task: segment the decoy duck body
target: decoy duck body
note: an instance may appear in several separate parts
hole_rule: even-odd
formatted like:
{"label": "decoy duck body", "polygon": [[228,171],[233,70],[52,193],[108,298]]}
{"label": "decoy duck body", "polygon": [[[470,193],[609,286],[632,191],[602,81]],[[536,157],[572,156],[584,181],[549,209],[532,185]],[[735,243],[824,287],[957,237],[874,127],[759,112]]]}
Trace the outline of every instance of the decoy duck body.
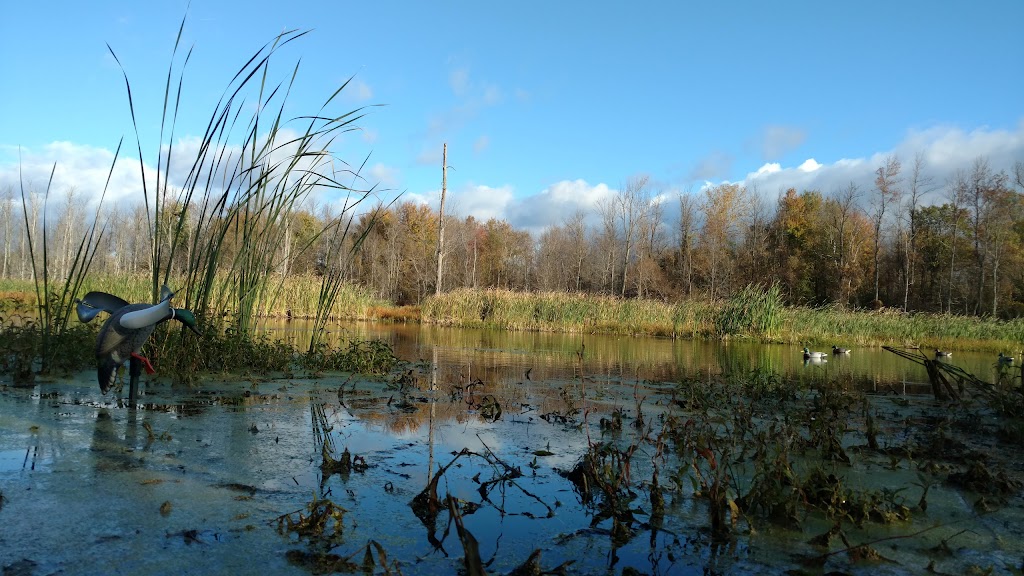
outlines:
{"label": "decoy duck body", "polygon": [[850,350],[846,348],[843,348],[833,345],[832,350],[833,354],[839,355],[840,354],[849,354]]}
{"label": "decoy duck body", "polygon": [[133,357],[141,361],[149,374],[154,371],[148,359],[138,354],[158,324],[171,319],[175,319],[199,334],[193,314],[187,309],[173,308],[170,303],[171,292],[165,288],[161,302],[157,304],[128,304],[118,297],[103,293],[91,292],[79,303],[78,312],[80,320],[88,322],[101,311],[111,312],[110,316],[99,331],[96,344],[97,374],[101,392],[105,394],[114,383],[117,368]]}
{"label": "decoy duck body", "polygon": [[940,349],[936,349],[935,352],[935,356],[938,358],[948,358],[952,356],[952,352],[939,350]]}
{"label": "decoy duck body", "polygon": [[1001,364],[1012,364],[1015,360],[1013,356],[1007,356],[1002,353],[1000,353],[998,357],[998,362]]}
{"label": "decoy duck body", "polygon": [[823,359],[827,357],[827,354],[823,352],[813,352],[809,351],[809,349],[805,347],[803,350],[803,355],[804,359]]}

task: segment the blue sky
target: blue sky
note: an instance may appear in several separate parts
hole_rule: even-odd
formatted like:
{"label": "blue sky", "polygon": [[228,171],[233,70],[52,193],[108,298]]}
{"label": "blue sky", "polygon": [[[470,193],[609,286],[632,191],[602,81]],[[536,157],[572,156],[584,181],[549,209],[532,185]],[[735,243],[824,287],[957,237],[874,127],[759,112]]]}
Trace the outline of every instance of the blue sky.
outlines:
{"label": "blue sky", "polygon": [[[54,161],[61,165],[56,187],[73,185],[88,195],[101,185],[120,137],[125,136],[128,157],[137,155],[123,78],[106,45],[115,50],[132,83],[145,161],[154,164],[162,94],[177,27],[188,9],[183,45],[194,48],[184,79],[185,98],[177,137],[199,137],[231,75],[264,44],[286,28],[313,30],[274,58],[280,80],[301,57],[301,69],[288,105],[295,114],[313,113],[346,78],[355,77],[338,104],[344,109],[377,104],[360,123],[363,131],[340,142],[338,154],[356,164],[370,153],[368,177],[414,201],[437,202],[442,142],[448,142],[453,207],[463,215],[498,216],[537,230],[612,193],[634,174],[648,174],[658,194],[697,193],[706,183],[747,182],[772,197],[787,186],[831,191],[853,180],[869,188],[871,171],[890,153],[898,153],[908,165],[914,153],[923,152],[938,182],[983,154],[998,170],[1024,159],[1024,34],[1024,3],[1017,0],[875,2],[307,2],[223,2],[8,2],[0,26],[0,185],[17,185],[18,166],[37,187],[44,184]],[[140,197],[126,162],[124,177],[117,179],[114,198]]]}

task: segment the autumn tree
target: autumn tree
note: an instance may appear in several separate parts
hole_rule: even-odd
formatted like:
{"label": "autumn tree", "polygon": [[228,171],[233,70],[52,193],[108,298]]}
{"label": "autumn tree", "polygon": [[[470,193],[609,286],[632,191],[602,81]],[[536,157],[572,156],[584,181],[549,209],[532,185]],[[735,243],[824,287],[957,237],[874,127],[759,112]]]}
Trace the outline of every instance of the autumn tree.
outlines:
{"label": "autumn tree", "polygon": [[750,187],[747,193],[747,209],[740,224],[743,232],[743,238],[742,245],[737,256],[737,265],[740,275],[740,285],[754,284],[770,285],[769,274],[769,253],[768,238],[770,234],[770,226],[771,216],[768,205],[756,187]]}
{"label": "autumn tree", "polygon": [[822,195],[817,191],[806,191],[799,193],[790,187],[779,199],[774,220],[771,226],[771,245],[774,256],[775,274],[790,303],[805,304],[819,302],[821,294],[828,291],[818,289],[815,282],[821,278],[814,274],[814,268],[822,263],[823,255],[817,252],[816,244],[822,231],[821,209],[823,204]]}
{"label": "autumn tree", "polygon": [[880,252],[882,243],[882,233],[883,225],[888,206],[898,201],[900,193],[899,189],[901,165],[897,155],[891,155],[886,158],[884,165],[879,167],[875,171],[875,193],[872,203],[872,219],[874,227],[873,250],[874,298],[875,304],[879,303]]}
{"label": "autumn tree", "polygon": [[697,242],[695,255],[701,266],[701,270],[707,294],[712,297],[727,296],[730,291],[729,287],[735,271],[735,256],[738,248],[743,242],[742,222],[747,216],[749,209],[747,189],[737,184],[724,184],[707,188],[700,206],[703,222],[702,232]]}

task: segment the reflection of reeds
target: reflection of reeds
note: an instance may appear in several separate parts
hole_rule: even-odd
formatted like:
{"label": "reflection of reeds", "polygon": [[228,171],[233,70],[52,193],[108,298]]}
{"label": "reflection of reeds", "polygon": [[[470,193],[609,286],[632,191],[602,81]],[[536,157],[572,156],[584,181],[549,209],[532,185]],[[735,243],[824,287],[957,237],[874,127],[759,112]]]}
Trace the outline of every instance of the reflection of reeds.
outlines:
{"label": "reflection of reeds", "polygon": [[314,395],[310,395],[310,408],[312,428],[314,435],[314,441],[317,453],[326,453],[333,454],[335,450],[334,442],[330,433],[333,428],[329,423],[327,417],[324,404],[317,401]]}

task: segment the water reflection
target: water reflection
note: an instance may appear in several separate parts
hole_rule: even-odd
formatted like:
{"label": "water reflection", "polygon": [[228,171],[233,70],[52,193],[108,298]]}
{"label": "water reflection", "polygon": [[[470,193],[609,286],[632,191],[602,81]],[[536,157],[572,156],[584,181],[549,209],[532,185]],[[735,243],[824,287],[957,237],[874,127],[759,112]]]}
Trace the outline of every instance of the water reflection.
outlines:
{"label": "water reflection", "polygon": [[[895,389],[919,390],[928,380],[925,368],[878,348],[854,348],[848,353],[830,355],[819,361],[804,362],[801,344],[770,344],[736,341],[702,341],[641,337],[542,333],[450,328],[427,325],[353,323],[336,327],[326,337],[333,345],[353,336],[382,339],[392,345],[402,360],[420,360],[435,365],[458,366],[465,381],[479,378],[485,382],[525,382],[528,369],[533,380],[574,379],[581,369],[585,375],[611,380],[628,381],[646,380],[669,382],[699,375],[758,372],[776,373],[799,380],[816,377],[842,379],[855,383],[867,392]],[[943,358],[984,379],[994,382],[1001,368],[993,355],[958,351],[955,357]],[[269,321],[262,326],[274,336],[301,346],[308,344],[309,325],[300,321],[283,322]],[[584,361],[582,367],[577,360],[581,352]]]}

